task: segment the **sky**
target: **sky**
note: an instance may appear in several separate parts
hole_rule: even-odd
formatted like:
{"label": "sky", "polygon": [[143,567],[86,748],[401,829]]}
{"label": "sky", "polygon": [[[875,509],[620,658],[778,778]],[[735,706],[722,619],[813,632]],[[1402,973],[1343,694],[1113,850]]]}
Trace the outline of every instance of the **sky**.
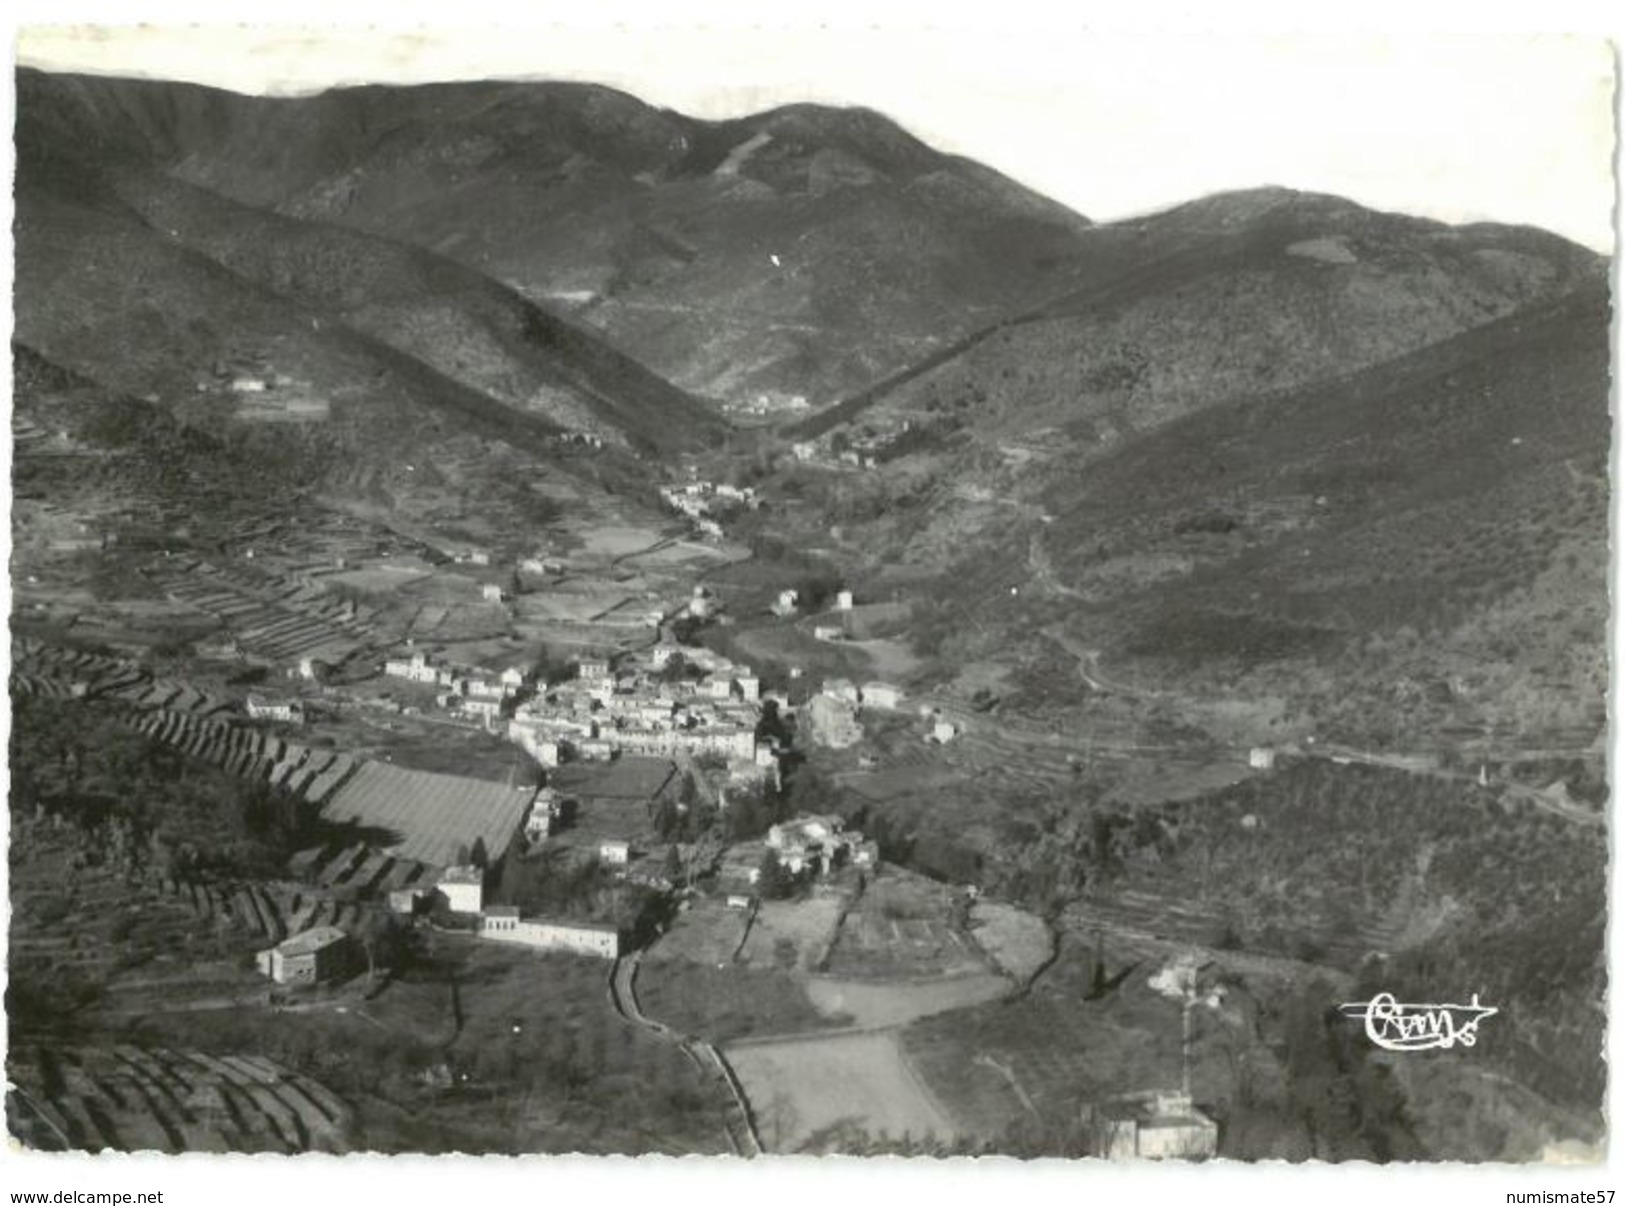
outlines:
{"label": "sky", "polygon": [[1452,221],[1491,220],[1542,226],[1604,252],[1613,250],[1614,53],[1601,36],[1419,30],[1398,37],[1373,31],[1098,28],[1054,20],[973,24],[955,20],[788,23],[679,21],[669,16],[634,23],[578,17],[570,24],[399,28],[322,24],[267,26],[22,26],[16,41],[18,62],[51,68],[181,78],[247,92],[306,92],[342,83],[488,78],[568,78],[605,82],[652,102],[706,118],[734,116],[790,100],[865,105],[884,112],[936,147],[980,160],[1098,221],[1136,215],[1221,190],[1271,184],[1344,195],[1366,204]]}

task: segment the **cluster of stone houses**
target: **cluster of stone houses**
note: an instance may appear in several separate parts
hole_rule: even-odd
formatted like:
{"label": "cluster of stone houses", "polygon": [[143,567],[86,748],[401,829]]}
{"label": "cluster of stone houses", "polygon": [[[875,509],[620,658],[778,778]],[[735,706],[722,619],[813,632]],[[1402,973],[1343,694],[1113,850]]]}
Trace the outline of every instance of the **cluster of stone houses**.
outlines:
{"label": "cluster of stone houses", "polygon": [[512,666],[496,674],[462,667],[434,664],[423,652],[406,659],[389,659],[384,664],[384,675],[443,689],[436,697],[436,703],[443,708],[455,709],[467,717],[480,720],[488,727],[494,727],[502,716],[504,705],[521,691],[525,682],[524,673]]}
{"label": "cluster of stone houses", "polygon": [[861,710],[897,711],[902,707],[905,694],[901,688],[889,683],[874,681],[859,686],[846,679],[834,679],[825,681],[807,706],[810,736],[816,743],[832,748],[848,748],[862,740],[863,732],[857,716]]}
{"label": "cluster of stone houses", "polygon": [[832,815],[805,814],[770,827],[765,842],[767,849],[773,851],[780,864],[794,874],[810,873],[824,875],[844,865],[871,867],[879,863],[878,846],[857,829],[846,829],[842,818]]}
{"label": "cluster of stone houses", "polygon": [[781,868],[793,875],[825,876],[845,866],[868,868],[878,867],[880,860],[878,844],[856,829],[847,829],[839,816],[816,814],[804,814],[772,826],[763,840],[735,844],[726,852],[718,869],[720,882],[729,886],[731,905],[736,897],[749,901],[751,889],[759,884],[764,857],[770,853]]}
{"label": "cluster of stone houses", "polygon": [[684,483],[660,487],[660,496],[666,506],[689,519],[700,534],[718,539],[724,534],[714,515],[714,507],[720,502],[745,506],[753,509],[761,505],[754,491],[751,487],[737,487],[730,484],[697,480]]}
{"label": "cluster of stone houses", "polygon": [[662,643],[634,665],[615,671],[607,660],[582,660],[575,679],[547,688],[516,708],[508,726],[508,736],[545,767],[571,760],[606,760],[622,753],[662,756],[712,756],[726,760],[731,770],[757,777],[777,774],[776,750],[757,741],[756,727],[761,715],[761,682],[748,667],[737,666],[703,649],[682,649],[685,659],[705,675],[698,680],[660,674],[678,647]]}
{"label": "cluster of stone houses", "polygon": [[697,480],[686,483],[660,487],[660,498],[670,508],[693,519],[700,519],[710,514],[714,503],[720,501],[754,508],[760,504],[755,492],[751,487],[737,487],[730,484]]}

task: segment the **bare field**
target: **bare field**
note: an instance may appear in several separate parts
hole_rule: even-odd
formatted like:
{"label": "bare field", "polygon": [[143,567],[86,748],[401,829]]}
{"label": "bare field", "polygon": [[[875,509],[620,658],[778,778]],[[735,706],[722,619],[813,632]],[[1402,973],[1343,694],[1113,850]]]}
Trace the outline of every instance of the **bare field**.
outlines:
{"label": "bare field", "polygon": [[817,1008],[830,1015],[848,1014],[859,1027],[883,1027],[903,1025],[920,1018],[994,1001],[1010,991],[1011,984],[1001,976],[984,972],[915,982],[889,983],[851,980],[820,976],[809,977],[806,982],[807,993]]}
{"label": "bare field", "polygon": [[641,552],[666,539],[659,530],[648,527],[605,523],[579,528],[577,534],[583,542],[584,551],[590,555],[615,558]]}
{"label": "bare field", "polygon": [[937,1137],[949,1142],[956,1134],[954,1124],[909,1065],[895,1037],[883,1032],[771,1043],[735,1045],[726,1052],[750,1099],[764,1146],[776,1153],[838,1151],[867,1137],[896,1139]]}

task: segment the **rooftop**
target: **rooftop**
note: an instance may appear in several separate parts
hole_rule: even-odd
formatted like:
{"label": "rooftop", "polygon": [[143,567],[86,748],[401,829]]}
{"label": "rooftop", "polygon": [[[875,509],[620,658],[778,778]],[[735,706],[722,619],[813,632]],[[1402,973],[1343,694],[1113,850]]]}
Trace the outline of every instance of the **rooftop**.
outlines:
{"label": "rooftop", "polygon": [[276,949],[284,956],[291,956],[315,953],[347,938],[346,932],[335,926],[323,926],[307,930],[288,938],[278,945]]}

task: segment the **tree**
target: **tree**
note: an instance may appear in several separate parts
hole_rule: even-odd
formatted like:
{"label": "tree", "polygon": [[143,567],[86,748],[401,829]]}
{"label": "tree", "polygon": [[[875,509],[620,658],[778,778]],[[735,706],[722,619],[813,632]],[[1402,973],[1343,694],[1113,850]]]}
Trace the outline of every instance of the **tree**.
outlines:
{"label": "tree", "polygon": [[795,884],[794,877],[781,863],[773,850],[765,850],[758,866],[758,892],[762,898],[771,900],[784,899],[790,896],[794,890]]}
{"label": "tree", "polygon": [[364,916],[362,925],[357,935],[367,960],[369,984],[373,982],[379,969],[394,970],[397,964],[403,947],[400,928],[392,914],[379,910],[369,910]]}

